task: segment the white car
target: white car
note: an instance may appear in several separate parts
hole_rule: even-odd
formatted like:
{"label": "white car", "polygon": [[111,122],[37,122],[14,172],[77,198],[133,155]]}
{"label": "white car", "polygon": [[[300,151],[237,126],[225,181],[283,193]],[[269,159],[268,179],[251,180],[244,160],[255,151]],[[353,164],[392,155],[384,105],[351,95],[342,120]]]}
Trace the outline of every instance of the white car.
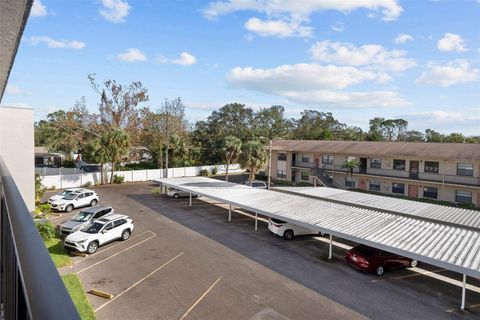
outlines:
{"label": "white car", "polygon": [[[56,200],[62,199],[62,198],[71,193],[83,191],[84,189],[82,188],[68,188],[52,196],[48,199],[48,203],[50,203]],[[86,191],[90,191],[91,190],[84,190]]]}
{"label": "white car", "polygon": [[75,208],[83,207],[88,206],[95,206],[99,200],[98,195],[94,191],[90,190],[81,190],[83,191],[70,193],[60,199],[50,202],[52,210],[61,211],[71,212]]}
{"label": "white car", "polygon": [[254,188],[263,189],[267,189],[267,185],[264,181],[258,180],[252,180],[252,182],[251,184],[249,180],[245,180],[247,181],[242,182],[243,185],[250,186]]}
{"label": "white car", "polygon": [[[189,192],[176,189],[171,189],[171,190],[167,192],[167,196],[174,197],[172,198],[177,199],[181,197],[189,197],[190,193]],[[192,194],[192,197],[198,197],[198,195],[194,194]]]}
{"label": "white car", "polygon": [[123,240],[127,240],[130,236],[134,229],[134,223],[132,219],[125,215],[114,214],[110,215],[107,215],[99,219],[92,221],[81,229],[81,230],[74,232],[67,236],[64,242],[64,247],[66,250],[84,252],[91,254],[95,253],[99,247],[105,244],[119,239]]}
{"label": "white car", "polygon": [[104,206],[96,206],[82,210],[76,215],[69,220],[61,224],[59,228],[60,236],[65,237],[69,235],[69,234],[79,230],[92,221],[102,217],[106,215],[112,214],[116,211],[110,206]]}
{"label": "white car", "polygon": [[[290,240],[299,235],[305,235],[318,234],[315,231],[299,226],[277,219],[273,218],[269,218],[268,228],[272,233],[281,237],[286,240]],[[319,235],[323,236],[326,234],[320,231]]]}

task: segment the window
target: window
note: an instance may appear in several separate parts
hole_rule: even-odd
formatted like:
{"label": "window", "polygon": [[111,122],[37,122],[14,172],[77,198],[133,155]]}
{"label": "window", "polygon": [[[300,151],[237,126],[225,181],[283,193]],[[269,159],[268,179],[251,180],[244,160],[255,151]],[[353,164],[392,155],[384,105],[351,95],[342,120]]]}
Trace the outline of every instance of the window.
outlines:
{"label": "window", "polygon": [[393,169],[396,170],[405,170],[406,168],[406,161],[404,160],[394,159],[393,162]]}
{"label": "window", "polygon": [[433,173],[439,173],[439,162],[427,161],[425,161],[425,165],[424,172]]}
{"label": "window", "polygon": [[346,161],[351,161],[356,160],[356,157],[351,156],[347,156],[346,159]]}
{"label": "window", "polygon": [[308,163],[309,161],[310,163],[310,159],[308,154],[302,154],[302,162]]}
{"label": "window", "polygon": [[114,227],[117,227],[126,223],[128,222],[124,219],[120,219],[115,221],[114,222]]}
{"label": "window", "polygon": [[308,181],[309,179],[309,172],[305,171],[301,171],[301,180],[303,180]]}
{"label": "window", "polygon": [[403,194],[405,194],[405,185],[401,183],[393,183],[392,186],[392,193]]}
{"label": "window", "polygon": [[278,153],[277,157],[278,161],[286,161],[287,157],[286,153]]}
{"label": "window", "polygon": [[423,190],[423,196],[424,198],[437,199],[438,195],[438,188],[434,187],[424,187]]}
{"label": "window", "polygon": [[369,190],[374,191],[380,191],[381,187],[381,185],[380,181],[374,180],[370,180],[369,183]]}
{"label": "window", "polygon": [[108,223],[105,227],[104,230],[111,230],[113,227],[113,222]]}
{"label": "window", "polygon": [[455,201],[459,203],[472,203],[472,192],[467,191],[463,191],[457,190],[456,193]]}
{"label": "window", "polygon": [[457,175],[468,176],[473,176],[473,164],[466,164],[458,163],[457,166]]}
{"label": "window", "polygon": [[322,155],[322,163],[325,164],[332,164],[334,163],[334,159],[333,155]]}
{"label": "window", "polygon": [[371,159],[370,162],[370,168],[376,168],[380,169],[381,167],[381,160],[379,159]]}
{"label": "window", "polygon": [[277,178],[286,179],[286,172],[283,170],[277,170]]}
{"label": "window", "polygon": [[355,186],[355,180],[351,177],[347,176],[345,179],[345,186],[347,187],[354,188]]}

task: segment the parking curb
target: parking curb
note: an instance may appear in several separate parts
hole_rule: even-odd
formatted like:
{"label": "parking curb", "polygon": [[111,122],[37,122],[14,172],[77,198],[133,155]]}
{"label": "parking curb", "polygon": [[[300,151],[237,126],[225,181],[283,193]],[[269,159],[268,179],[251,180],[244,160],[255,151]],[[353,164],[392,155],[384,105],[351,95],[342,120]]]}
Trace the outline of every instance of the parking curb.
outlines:
{"label": "parking curb", "polygon": [[93,289],[87,292],[89,293],[103,298],[111,300],[114,296],[115,295],[111,294],[97,290]]}

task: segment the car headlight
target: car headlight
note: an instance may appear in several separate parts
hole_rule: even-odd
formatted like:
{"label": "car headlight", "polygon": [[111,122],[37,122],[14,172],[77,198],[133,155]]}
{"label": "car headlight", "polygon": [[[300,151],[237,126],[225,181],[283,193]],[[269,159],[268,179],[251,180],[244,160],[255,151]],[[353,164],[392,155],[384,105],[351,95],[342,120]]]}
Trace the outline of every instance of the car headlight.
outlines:
{"label": "car headlight", "polygon": [[82,244],[86,242],[88,240],[86,239],[83,240],[75,242],[78,244]]}

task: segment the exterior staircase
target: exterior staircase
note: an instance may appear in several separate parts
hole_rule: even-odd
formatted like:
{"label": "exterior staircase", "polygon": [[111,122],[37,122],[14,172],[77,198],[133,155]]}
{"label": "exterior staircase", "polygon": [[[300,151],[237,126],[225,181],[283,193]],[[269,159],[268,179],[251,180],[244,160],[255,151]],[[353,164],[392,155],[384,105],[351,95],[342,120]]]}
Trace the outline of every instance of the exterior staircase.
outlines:
{"label": "exterior staircase", "polygon": [[311,171],[311,175],[315,177],[314,179],[314,183],[317,187],[318,185],[319,184],[327,187],[336,188],[341,188],[341,186],[335,181],[331,175],[327,173],[326,169],[322,167],[321,168],[317,167],[318,168],[312,168]]}

